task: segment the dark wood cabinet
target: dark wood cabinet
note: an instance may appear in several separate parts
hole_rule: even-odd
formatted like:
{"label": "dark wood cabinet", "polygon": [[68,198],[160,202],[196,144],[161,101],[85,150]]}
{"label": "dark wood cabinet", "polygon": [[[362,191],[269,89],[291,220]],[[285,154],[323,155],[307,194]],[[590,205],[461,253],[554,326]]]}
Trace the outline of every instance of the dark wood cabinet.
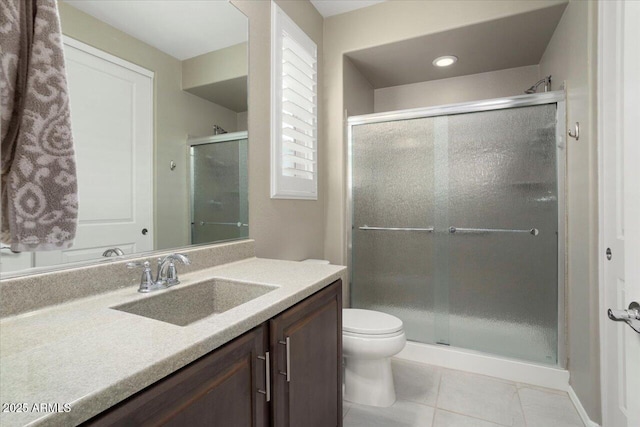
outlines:
{"label": "dark wood cabinet", "polygon": [[[342,320],[341,281],[338,280],[267,322],[215,350],[86,422],[85,426],[154,426],[197,427],[201,426],[238,427],[265,427],[269,426],[314,427],[342,426],[342,368]],[[270,390],[270,402],[266,399]]]}
{"label": "dark wood cabinet", "polygon": [[272,379],[272,425],[276,427],[294,426],[319,427],[342,426],[342,382],[341,378],[342,344],[342,320],[341,281],[338,281],[270,320],[270,349],[273,356]]}
{"label": "dark wood cabinet", "polygon": [[257,357],[263,357],[267,348],[267,325],[262,325],[156,383],[102,414],[84,424],[88,426],[155,426],[159,425],[180,427],[217,426],[244,426],[267,427],[269,423],[268,404],[264,395],[256,391],[264,388],[266,375],[265,362]]}

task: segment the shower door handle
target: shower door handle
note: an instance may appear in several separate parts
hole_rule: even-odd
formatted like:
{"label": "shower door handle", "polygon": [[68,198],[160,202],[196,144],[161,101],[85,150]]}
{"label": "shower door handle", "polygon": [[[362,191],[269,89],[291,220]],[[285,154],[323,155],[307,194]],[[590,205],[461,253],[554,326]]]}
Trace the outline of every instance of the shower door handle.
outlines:
{"label": "shower door handle", "polygon": [[431,232],[435,231],[433,227],[424,228],[408,227],[373,227],[365,225],[358,228],[361,230],[368,231],[410,231]]}
{"label": "shower door handle", "polygon": [[460,228],[451,226],[448,230],[449,234],[460,233],[475,233],[479,234],[488,233],[526,233],[535,236],[539,235],[539,230],[535,228],[527,229],[498,229],[476,228]]}

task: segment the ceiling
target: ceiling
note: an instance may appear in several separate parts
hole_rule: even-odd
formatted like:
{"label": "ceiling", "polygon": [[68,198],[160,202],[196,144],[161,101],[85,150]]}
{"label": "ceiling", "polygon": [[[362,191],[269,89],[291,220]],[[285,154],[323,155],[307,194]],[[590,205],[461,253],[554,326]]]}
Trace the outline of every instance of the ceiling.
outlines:
{"label": "ceiling", "polygon": [[[375,89],[381,88],[473,74],[538,64],[568,3],[558,5],[482,23],[424,36],[399,42],[348,53],[347,55]],[[454,55],[458,57],[458,62],[451,66],[442,68],[433,66],[432,62],[435,58],[444,55]]]}
{"label": "ceiling", "polygon": [[248,37],[248,19],[228,1],[159,0],[130,0],[126,1],[108,0],[64,0],[65,2],[122,31],[180,60],[186,59],[247,41]]}
{"label": "ceiling", "polygon": [[331,16],[340,14],[366,7],[386,1],[387,0],[311,0],[311,2],[321,15],[325,18]]}

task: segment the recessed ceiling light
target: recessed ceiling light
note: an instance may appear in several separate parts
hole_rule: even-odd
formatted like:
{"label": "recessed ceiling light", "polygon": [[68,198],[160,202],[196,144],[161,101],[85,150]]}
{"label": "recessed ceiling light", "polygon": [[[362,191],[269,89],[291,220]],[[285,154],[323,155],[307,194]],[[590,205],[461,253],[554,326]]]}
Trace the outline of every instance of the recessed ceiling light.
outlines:
{"label": "recessed ceiling light", "polygon": [[446,55],[448,56],[442,56],[437,58],[433,61],[433,65],[440,67],[444,67],[449,66],[457,62],[458,58],[456,56],[450,55]]}

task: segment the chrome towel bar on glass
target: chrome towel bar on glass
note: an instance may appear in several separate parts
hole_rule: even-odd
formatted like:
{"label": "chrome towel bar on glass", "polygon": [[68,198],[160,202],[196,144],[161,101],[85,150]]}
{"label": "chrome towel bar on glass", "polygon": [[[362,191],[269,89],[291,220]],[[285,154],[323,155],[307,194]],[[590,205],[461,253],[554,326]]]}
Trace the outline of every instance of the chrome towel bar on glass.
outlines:
{"label": "chrome towel bar on glass", "polygon": [[202,226],[207,225],[219,225],[230,226],[243,227],[247,227],[250,225],[239,222],[212,222],[200,221],[200,225]]}
{"label": "chrome towel bar on glass", "polygon": [[371,231],[412,231],[431,232],[435,231],[433,227],[425,228],[403,227],[372,227],[366,225],[359,227],[360,230]]}
{"label": "chrome towel bar on glass", "polygon": [[[526,233],[535,236],[539,235],[539,230],[535,228],[529,229],[496,229],[474,228],[463,228],[451,227],[447,230],[450,234],[459,233],[492,233],[496,232],[501,233]],[[410,231],[431,232],[435,231],[434,227],[425,228],[405,227],[374,227],[365,225],[357,228],[360,230],[369,231]]]}
{"label": "chrome towel bar on glass", "polygon": [[535,228],[527,229],[495,229],[473,228],[464,228],[450,227],[448,230],[450,234],[457,233],[496,233],[494,232],[503,233],[527,233],[536,236],[539,234],[539,230]]}

